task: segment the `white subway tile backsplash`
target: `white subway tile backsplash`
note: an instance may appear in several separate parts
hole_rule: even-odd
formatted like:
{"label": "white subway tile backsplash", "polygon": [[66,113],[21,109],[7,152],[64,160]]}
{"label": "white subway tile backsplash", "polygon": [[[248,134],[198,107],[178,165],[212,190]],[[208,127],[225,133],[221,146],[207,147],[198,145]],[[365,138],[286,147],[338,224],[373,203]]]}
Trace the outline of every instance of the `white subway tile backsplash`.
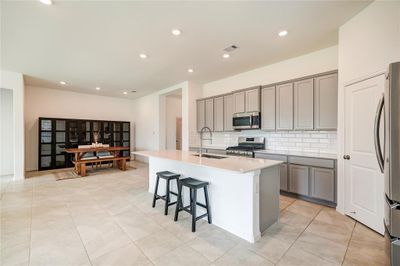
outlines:
{"label": "white subway tile backsplash", "polygon": [[[258,130],[248,130],[246,131],[224,132],[213,132],[213,141],[211,145],[205,142],[204,144],[208,146],[233,146],[237,145],[239,136],[246,136],[250,137],[255,136],[262,136],[266,138],[266,149],[283,150],[290,150],[312,152],[318,152],[337,153],[337,131],[291,131],[269,132]],[[190,146],[194,146],[199,145],[199,136],[197,132],[191,132],[189,139],[190,143]]]}

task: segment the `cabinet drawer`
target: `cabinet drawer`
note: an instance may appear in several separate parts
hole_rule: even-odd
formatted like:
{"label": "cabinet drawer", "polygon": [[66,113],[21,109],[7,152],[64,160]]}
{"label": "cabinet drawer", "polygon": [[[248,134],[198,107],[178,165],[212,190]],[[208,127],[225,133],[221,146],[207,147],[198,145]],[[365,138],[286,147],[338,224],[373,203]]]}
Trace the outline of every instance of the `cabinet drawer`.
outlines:
{"label": "cabinet drawer", "polygon": [[329,168],[333,168],[335,167],[335,163],[334,160],[324,159],[315,158],[301,157],[289,156],[289,162],[295,164],[312,166],[319,167]]}
{"label": "cabinet drawer", "polygon": [[281,155],[270,154],[260,153],[255,153],[255,157],[258,158],[273,160],[275,160],[282,161],[286,163],[287,161],[287,156]]}
{"label": "cabinet drawer", "polygon": [[333,202],[335,201],[335,172],[333,169],[319,168],[311,168],[311,187],[310,196],[316,198],[325,200]]}
{"label": "cabinet drawer", "polygon": [[293,165],[289,165],[289,191],[298,194],[308,196],[309,194],[309,167],[305,166]]}

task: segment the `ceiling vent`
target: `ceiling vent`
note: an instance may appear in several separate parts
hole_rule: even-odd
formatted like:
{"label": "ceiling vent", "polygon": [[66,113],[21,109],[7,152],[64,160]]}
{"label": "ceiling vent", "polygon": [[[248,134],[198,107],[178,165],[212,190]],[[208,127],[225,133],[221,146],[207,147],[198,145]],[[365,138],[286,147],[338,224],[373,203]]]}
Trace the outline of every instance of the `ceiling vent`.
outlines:
{"label": "ceiling vent", "polygon": [[223,49],[225,52],[232,52],[239,48],[239,47],[235,45],[231,45]]}

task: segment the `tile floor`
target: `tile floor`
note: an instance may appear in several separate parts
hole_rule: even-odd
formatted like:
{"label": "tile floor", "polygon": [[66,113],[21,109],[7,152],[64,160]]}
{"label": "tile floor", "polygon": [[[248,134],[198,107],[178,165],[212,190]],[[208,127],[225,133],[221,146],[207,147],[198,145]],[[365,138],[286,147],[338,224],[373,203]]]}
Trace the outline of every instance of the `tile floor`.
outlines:
{"label": "tile floor", "polygon": [[88,177],[59,181],[55,181],[53,172],[41,172],[23,182],[12,182],[6,177],[0,178],[1,192],[1,265],[146,265],[335,265],[388,265],[388,256],[384,238],[351,219],[341,215],[333,209],[281,196],[281,216],[280,223],[272,226],[256,244],[250,244],[225,231],[203,221],[199,222],[197,233],[191,233],[189,216],[182,215],[183,219],[173,223],[172,212],[167,216],[163,215],[161,203],[156,209],[150,208],[152,196],[147,190],[148,165],[132,162],[138,169],[124,172],[108,169],[90,173]]}

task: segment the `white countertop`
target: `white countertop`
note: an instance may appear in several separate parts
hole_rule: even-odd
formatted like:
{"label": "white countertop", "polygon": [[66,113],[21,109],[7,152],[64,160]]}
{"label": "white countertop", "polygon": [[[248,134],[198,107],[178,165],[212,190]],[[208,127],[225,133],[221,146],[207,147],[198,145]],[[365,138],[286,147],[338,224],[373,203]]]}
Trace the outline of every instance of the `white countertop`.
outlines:
{"label": "white countertop", "polygon": [[323,153],[309,152],[299,151],[281,150],[256,150],[255,153],[273,154],[280,155],[289,155],[296,156],[309,157],[325,159],[337,159],[337,154],[331,153]]}
{"label": "white countertop", "polygon": [[148,157],[154,157],[166,159],[183,162],[185,163],[226,170],[237,172],[244,173],[250,172],[278,165],[284,162],[280,161],[255,158],[251,158],[231,156],[223,156],[227,158],[220,159],[216,159],[201,157],[193,156],[196,152],[192,152],[173,150],[164,150],[160,151],[140,151],[132,152],[132,154]]}

